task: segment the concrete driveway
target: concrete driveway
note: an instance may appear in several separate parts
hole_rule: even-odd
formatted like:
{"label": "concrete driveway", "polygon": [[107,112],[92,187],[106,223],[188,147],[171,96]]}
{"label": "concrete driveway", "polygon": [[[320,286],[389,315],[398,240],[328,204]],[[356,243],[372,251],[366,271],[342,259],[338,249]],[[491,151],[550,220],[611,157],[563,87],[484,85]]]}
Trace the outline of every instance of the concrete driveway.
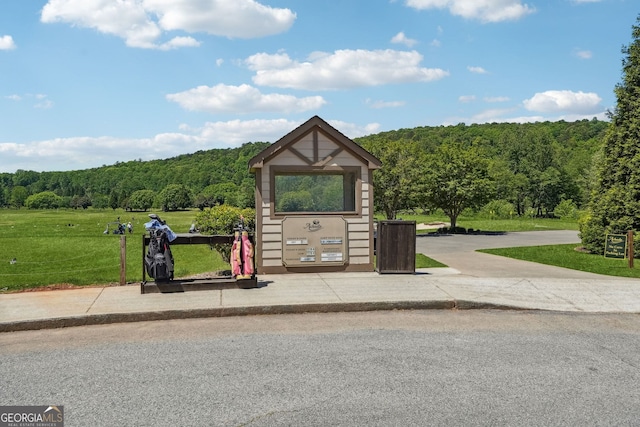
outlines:
{"label": "concrete driveway", "polygon": [[607,278],[615,281],[615,277],[601,275],[507,258],[499,256],[476,252],[478,249],[501,248],[524,246],[532,246],[575,243],[577,247],[580,242],[577,231],[561,230],[550,230],[546,231],[512,232],[499,235],[439,235],[433,234],[417,236],[416,251],[447,265],[461,274],[477,277],[566,278]]}

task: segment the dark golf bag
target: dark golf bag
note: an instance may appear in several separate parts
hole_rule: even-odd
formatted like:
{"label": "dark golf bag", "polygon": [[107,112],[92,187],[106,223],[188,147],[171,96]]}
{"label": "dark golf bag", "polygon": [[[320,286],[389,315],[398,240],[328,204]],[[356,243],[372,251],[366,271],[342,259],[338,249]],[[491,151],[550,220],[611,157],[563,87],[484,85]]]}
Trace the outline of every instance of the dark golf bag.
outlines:
{"label": "dark golf bag", "polygon": [[174,262],[169,243],[166,230],[164,229],[150,229],[150,240],[147,254],[145,256],[145,267],[148,275],[158,281],[166,281],[173,280],[174,272]]}

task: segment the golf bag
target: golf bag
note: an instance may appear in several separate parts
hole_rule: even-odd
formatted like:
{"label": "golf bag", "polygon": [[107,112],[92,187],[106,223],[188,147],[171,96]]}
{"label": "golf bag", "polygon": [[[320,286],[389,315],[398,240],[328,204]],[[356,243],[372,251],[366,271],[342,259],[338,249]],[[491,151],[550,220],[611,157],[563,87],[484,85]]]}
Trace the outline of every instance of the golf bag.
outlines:
{"label": "golf bag", "polygon": [[169,243],[177,237],[166,224],[167,223],[154,214],[150,214],[152,221],[145,224],[145,228],[149,231],[150,239],[147,253],[145,256],[145,268],[148,275],[158,281],[166,281],[173,280],[174,276],[174,262]]}
{"label": "golf bag", "polygon": [[248,279],[252,278],[255,272],[254,265],[254,248],[249,238],[248,232],[244,225],[244,220],[241,216],[241,220],[239,226],[235,229],[234,238],[231,251],[231,259],[232,275],[238,279]]}

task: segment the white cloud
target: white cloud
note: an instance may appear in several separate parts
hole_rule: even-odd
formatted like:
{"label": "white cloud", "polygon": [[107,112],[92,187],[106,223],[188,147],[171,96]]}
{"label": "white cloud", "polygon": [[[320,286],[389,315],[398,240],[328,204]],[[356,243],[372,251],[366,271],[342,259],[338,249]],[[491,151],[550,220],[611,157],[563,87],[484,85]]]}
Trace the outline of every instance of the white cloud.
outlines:
{"label": "white cloud", "polygon": [[499,97],[487,97],[483,98],[484,101],[489,103],[506,102],[510,100],[510,99],[511,98],[502,96],[503,97],[497,96]]}
{"label": "white cloud", "polygon": [[41,109],[49,109],[53,107],[53,102],[50,100],[46,99],[42,99],[34,105],[34,108]]}
{"label": "white cloud", "polygon": [[48,99],[46,94],[32,94],[28,93],[23,95],[13,94],[4,97],[7,99],[18,102],[23,101],[35,101],[32,107],[39,109],[48,109],[53,107],[54,103]]}
{"label": "white cloud", "polygon": [[50,0],[43,8],[41,14],[41,22],[50,23],[60,22],[88,28],[92,28],[102,33],[110,34],[125,38],[127,46],[150,48],[158,47],[155,42],[161,35],[161,30],[157,25],[147,14],[141,2],[128,1],[71,0]]}
{"label": "white cloud", "polygon": [[355,124],[341,121],[337,120],[328,120],[329,124],[340,131],[344,135],[351,139],[368,135],[379,132],[380,127],[380,123],[370,123],[364,126],[360,126]]}
{"label": "white cloud", "polygon": [[506,119],[502,116],[504,116],[511,113],[515,110],[511,108],[507,108],[503,109],[491,109],[485,110],[471,117],[471,123],[483,123],[504,122],[508,122],[516,119]]}
{"label": "white cloud", "polygon": [[466,103],[472,102],[476,100],[476,96],[474,95],[463,95],[458,98],[459,102]]}
{"label": "white cloud", "polygon": [[264,94],[254,87],[245,84],[238,86],[219,84],[213,87],[201,86],[182,92],[167,95],[166,98],[171,101],[176,102],[185,109],[193,111],[205,111],[211,113],[244,113],[267,112],[300,112],[321,108],[326,102],[321,96],[298,98],[291,95],[277,94]]}
{"label": "white cloud", "polygon": [[5,36],[0,36],[0,50],[11,50],[16,48],[16,46],[12,36],[8,35],[3,35]]}
{"label": "white cloud", "polygon": [[407,104],[403,101],[381,101],[383,100],[373,101],[369,99],[365,101],[368,106],[373,109],[394,108],[401,107]]}
{"label": "white cloud", "polygon": [[513,20],[517,20],[524,16],[534,12],[535,8],[521,2],[521,0],[406,0],[405,4],[410,7],[420,10],[433,9],[448,9],[451,14],[462,17],[466,19],[474,19],[486,23]]}
{"label": "white cloud", "polygon": [[173,0],[144,0],[145,7],[159,17],[159,25],[166,30],[183,30],[191,33],[203,32],[215,35],[233,38],[257,38],[276,34],[289,30],[296,18],[296,14],[289,9],[281,9],[269,7],[252,0],[212,1]]}
{"label": "white cloud", "polygon": [[478,74],[486,74],[487,72],[484,68],[476,66],[467,66],[467,68],[470,72]]}
{"label": "white cloud", "polygon": [[541,93],[537,93],[531,98],[523,101],[523,105],[527,110],[545,113],[585,114],[595,113],[603,110],[599,103],[603,100],[595,93],[575,92],[567,90],[551,90]]}
{"label": "white cloud", "polygon": [[441,44],[440,40],[436,39],[435,39],[431,41],[430,46],[435,47],[440,47],[441,45]]}
{"label": "white cloud", "polygon": [[[292,121],[283,119],[273,120],[235,120],[223,122],[207,122],[202,127],[194,128],[184,125],[180,125],[180,132],[164,133],[147,138],[83,137],[61,138],[27,143],[0,142],[0,171],[13,173],[18,169],[39,171],[70,170],[80,170],[137,159],[147,160],[167,158],[200,150],[234,147],[249,142],[274,142],[300,125],[302,121]],[[362,126],[351,123],[328,120],[330,124],[338,129],[350,139],[378,132],[380,124],[372,123]]]}
{"label": "white cloud", "polygon": [[469,124],[474,123],[478,124],[487,123],[526,123],[543,122],[547,121],[554,122],[562,120],[572,122],[586,119],[590,120],[594,118],[605,121],[608,120],[606,112],[604,110],[588,114],[571,114],[549,115],[513,115],[517,112],[517,108],[507,108],[503,109],[490,109],[482,111],[470,117],[450,117],[441,124],[446,125],[454,125],[460,123],[465,123]]}
{"label": "white cloud", "polygon": [[339,50],[332,53],[314,52],[303,62],[294,61],[286,54],[282,53],[271,55],[264,53],[257,54],[247,58],[245,62],[251,70],[256,72],[253,80],[256,85],[312,90],[328,90],[399,83],[428,82],[446,77],[450,73],[438,68],[422,68],[418,66],[424,57],[416,51],[376,50]]}
{"label": "white cloud", "polygon": [[574,49],[574,55],[582,59],[591,59],[593,55],[591,51],[587,50],[576,49],[575,51]]}
{"label": "white cloud", "polygon": [[417,44],[417,40],[413,39],[407,38],[404,32],[400,32],[393,37],[392,36],[391,42],[397,44],[403,44],[409,47],[411,47]]}
{"label": "white cloud", "polygon": [[132,47],[167,50],[176,48],[198,46],[199,42],[191,37],[177,36],[166,42],[158,41],[166,31],[182,31],[190,33],[206,33],[214,35],[235,38],[258,38],[283,32],[289,29],[297,16],[288,9],[278,9],[265,6],[253,0],[214,1],[170,0],[125,0],[115,1],[93,0],[49,0],[41,11],[41,21],[45,23],[60,22],[87,28],[92,28],[102,33],[114,35],[123,38],[128,46]]}
{"label": "white cloud", "polygon": [[174,37],[169,41],[165,43],[158,45],[157,48],[161,50],[168,50],[180,48],[185,47],[198,47],[201,43],[195,39],[191,37]]}

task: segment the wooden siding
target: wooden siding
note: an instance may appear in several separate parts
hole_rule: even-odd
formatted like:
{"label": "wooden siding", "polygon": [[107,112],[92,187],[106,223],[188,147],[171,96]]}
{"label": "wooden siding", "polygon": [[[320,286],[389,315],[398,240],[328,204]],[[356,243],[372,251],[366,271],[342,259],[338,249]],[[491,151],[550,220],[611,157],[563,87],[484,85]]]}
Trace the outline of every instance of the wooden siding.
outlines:
{"label": "wooden siding", "polygon": [[347,247],[348,263],[347,268],[358,269],[362,271],[373,270],[373,239],[371,214],[373,210],[371,205],[372,201],[371,171],[363,161],[320,132],[309,132],[267,160],[261,167],[261,173],[255,176],[259,180],[261,205],[257,212],[260,217],[260,228],[259,232],[261,244],[259,248],[261,264],[257,269],[264,268],[268,271],[286,270],[282,262],[282,217],[274,216],[270,202],[272,198],[271,175],[274,167],[299,167],[304,170],[313,166],[341,168],[343,167],[360,168],[359,184],[360,192],[356,195],[361,199],[356,203],[358,211],[356,215],[344,215],[347,225]]}

